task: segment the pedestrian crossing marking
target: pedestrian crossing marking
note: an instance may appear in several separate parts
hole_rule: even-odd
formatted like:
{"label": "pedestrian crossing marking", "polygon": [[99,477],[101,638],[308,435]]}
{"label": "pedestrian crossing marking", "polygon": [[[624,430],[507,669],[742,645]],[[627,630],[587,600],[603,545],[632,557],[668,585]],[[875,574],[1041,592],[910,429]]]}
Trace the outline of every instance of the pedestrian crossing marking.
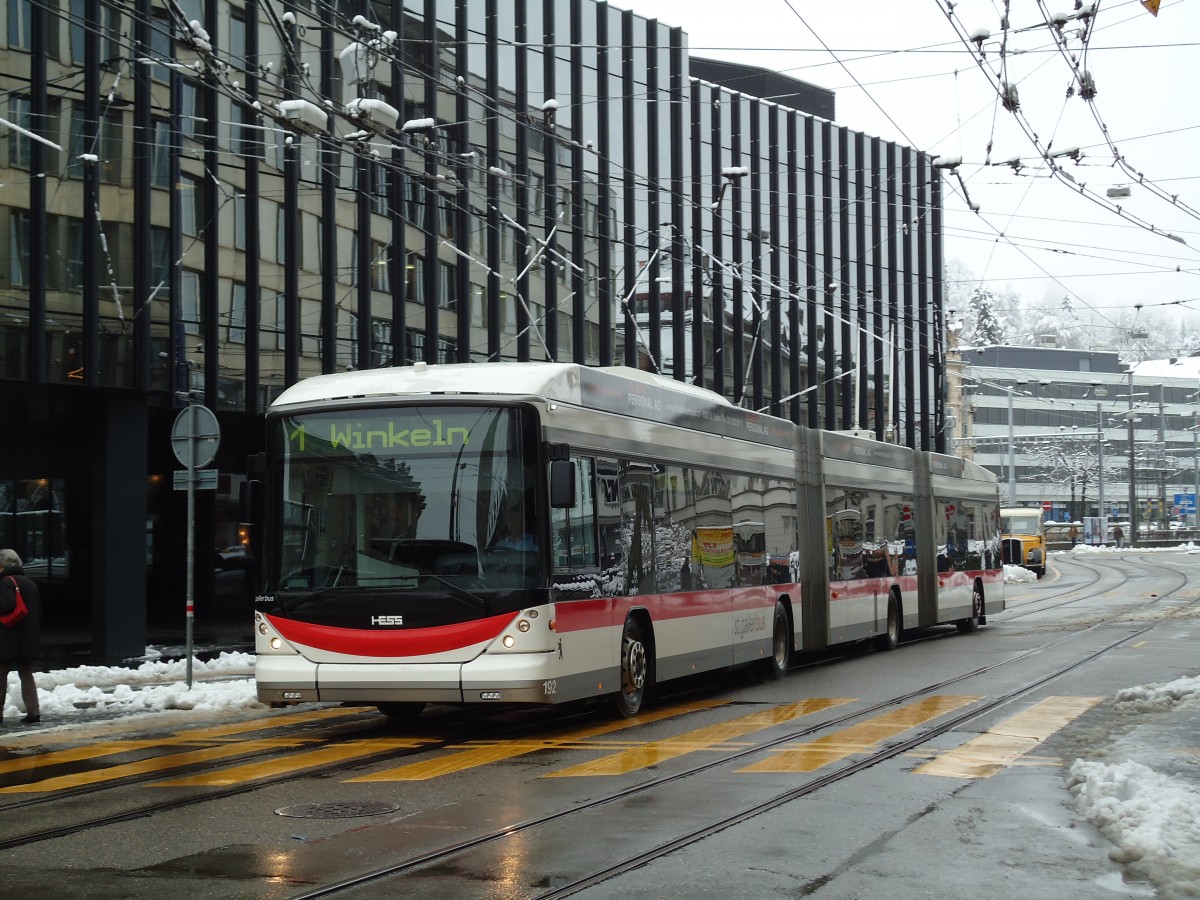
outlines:
{"label": "pedestrian crossing marking", "polygon": [[915,770],[915,774],[962,778],[982,778],[989,777],[1012,765],[1048,738],[1103,699],[1099,697],[1060,697],[1048,698],[1015,715],[958,747],[920,766]]}
{"label": "pedestrian crossing marking", "polygon": [[475,741],[463,746],[462,752],[350,779],[350,782],[382,782],[426,780],[546,749],[562,749],[603,735],[612,734],[626,729],[696,711],[724,706],[727,701],[699,701],[644,712],[635,717],[567,731],[540,740],[526,741],[506,741],[482,745]]}
{"label": "pedestrian crossing marking", "polygon": [[[158,739],[117,740],[0,761],[0,775],[33,778],[54,766],[69,765],[108,755],[174,748],[180,750],[125,763],[1,787],[0,794],[42,793],[96,785],[131,777],[176,772],[181,776],[153,782],[152,787],[223,786],[295,773],[393,751],[419,749],[439,740],[430,734],[326,743],[327,736],[299,734],[256,738],[254,732],[361,714],[364,708],[341,706],[183,731]],[[629,731],[639,726],[726,705],[726,700],[701,701],[649,710],[634,718],[547,730],[543,738],[467,741],[434,758],[347,779],[348,784],[428,780],[546,750],[579,750],[606,754],[591,761],[549,773],[543,777],[617,776],[701,751],[734,753],[753,745],[747,735],[853,701],[845,698],[811,698],[759,711],[661,740],[640,742]],[[1053,765],[1053,758],[1032,756],[1033,749],[1103,699],[1098,697],[1050,697],[1017,714],[944,754],[926,745],[909,755],[921,758],[916,774],[964,778],[990,777],[1008,767]],[[938,696],[912,703],[814,740],[766,750],[766,757],[737,771],[744,773],[810,772],[855,754],[866,752],[895,735],[984,698],[977,696]],[[192,766],[221,764],[232,761],[223,769],[191,775],[177,771]],[[281,758],[232,762],[236,757],[272,751],[285,753]]]}
{"label": "pedestrian crossing marking", "polygon": [[810,772],[854,754],[868,751],[883,741],[932,719],[974,703],[983,698],[979,696],[934,696],[880,715],[864,722],[800,745],[789,745],[771,752],[767,758],[737,771],[741,772]]}
{"label": "pedestrian crossing marking", "polygon": [[850,699],[816,698],[785,705],[692,731],[680,736],[652,742],[592,761],[548,774],[543,777],[575,777],[623,774],[657,764],[701,749],[715,749],[735,738],[850,702]]}
{"label": "pedestrian crossing marking", "polygon": [[[297,725],[360,713],[362,708],[327,708],[214,726],[182,730],[163,738],[96,742],[85,746],[28,755],[0,761],[0,775],[12,773],[24,773],[101,757],[149,749],[192,744],[207,741],[228,739],[251,732]],[[292,743],[303,743],[303,738],[292,738]],[[252,752],[243,746],[241,752]]]}
{"label": "pedestrian crossing marking", "polygon": [[125,764],[54,777],[31,783],[0,788],[0,794],[44,792],[74,788],[191,765],[204,764],[217,760],[258,751],[292,747],[314,739],[304,738],[272,738],[259,740],[251,740],[153,757]]}
{"label": "pedestrian crossing marking", "polygon": [[258,779],[288,774],[306,769],[344,762],[351,759],[401,749],[415,749],[433,741],[427,738],[400,738],[396,739],[370,739],[353,741],[324,747],[316,750],[294,754],[281,758],[256,762],[217,771],[153,783],[151,787],[213,786],[225,786]]}

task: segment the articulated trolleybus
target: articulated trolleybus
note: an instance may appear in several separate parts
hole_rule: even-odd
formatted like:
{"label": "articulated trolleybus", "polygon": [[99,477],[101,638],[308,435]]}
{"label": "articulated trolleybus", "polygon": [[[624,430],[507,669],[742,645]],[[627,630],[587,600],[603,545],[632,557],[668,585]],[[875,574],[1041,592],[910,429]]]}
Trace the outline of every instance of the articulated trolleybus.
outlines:
{"label": "articulated trolleybus", "polygon": [[971,632],[1004,607],[998,495],[995,477],[970,462],[840,433],[812,430],[736,407],[715,393],[635,370],[552,363],[420,364],[312,377],[286,390],[269,409],[262,561],[266,591],[255,601],[258,698],[274,706],[319,700],[371,704],[397,718],[416,714],[427,704],[550,704],[606,697],[625,716],[636,715],[656,684],[700,672],[757,664],[767,678],[782,678],[794,654],[864,639],[890,651],[904,630],[950,623]]}

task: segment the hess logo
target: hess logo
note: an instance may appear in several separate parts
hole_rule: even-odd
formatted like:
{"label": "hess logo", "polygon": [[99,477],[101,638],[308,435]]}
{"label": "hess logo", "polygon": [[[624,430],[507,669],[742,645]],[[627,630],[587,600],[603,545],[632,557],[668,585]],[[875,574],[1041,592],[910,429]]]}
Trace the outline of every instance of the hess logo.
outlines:
{"label": "hess logo", "polygon": [[371,617],[371,625],[403,625],[403,616],[399,615],[382,615]]}

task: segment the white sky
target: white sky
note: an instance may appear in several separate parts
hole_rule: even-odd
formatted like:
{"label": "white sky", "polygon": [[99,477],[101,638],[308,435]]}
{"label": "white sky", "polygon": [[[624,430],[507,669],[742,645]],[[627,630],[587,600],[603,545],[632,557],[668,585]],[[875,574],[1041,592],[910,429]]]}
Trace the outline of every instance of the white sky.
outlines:
{"label": "white sky", "polygon": [[[1200,221],[1136,186],[1123,208],[1144,221],[1187,241],[1187,247],[1125,221],[1052,178],[948,21],[943,0],[861,0],[853,4],[791,0],[647,0],[616,0],[616,4],[686,31],[691,54],[760,65],[836,91],[837,123],[939,155],[963,157],[961,174],[980,215],[968,211],[953,177],[946,178],[946,259],[963,261],[989,288],[1014,288],[1026,301],[1068,297],[1109,317],[1140,302],[1148,309],[1164,303],[1170,316],[1182,310],[1176,301],[1197,300],[1184,314],[1200,308]],[[1193,86],[1200,82],[1200,0],[1164,0],[1156,19],[1135,0],[1101,0],[1085,64],[1096,84],[1095,106],[1122,156],[1140,173],[1193,210],[1200,210],[1200,106]],[[1056,150],[1078,147],[1085,153],[1080,166],[1066,160],[1066,171],[1106,197],[1106,188],[1131,182],[1114,164],[1091,110],[1079,96],[1065,98],[1072,71],[1054,48],[1037,0],[1011,0],[1011,27],[1025,30],[1009,38],[1008,80],[1018,86],[1021,110],[1041,142]],[[968,34],[985,26],[994,37],[986,46],[988,63],[998,66],[1001,0],[958,0],[954,11]],[[1028,167],[1019,177],[1007,166],[984,166],[991,140],[993,163],[1020,156]],[[1043,7],[1049,14],[1074,11],[1073,0],[1047,0]],[[836,64],[822,41],[846,67]]]}

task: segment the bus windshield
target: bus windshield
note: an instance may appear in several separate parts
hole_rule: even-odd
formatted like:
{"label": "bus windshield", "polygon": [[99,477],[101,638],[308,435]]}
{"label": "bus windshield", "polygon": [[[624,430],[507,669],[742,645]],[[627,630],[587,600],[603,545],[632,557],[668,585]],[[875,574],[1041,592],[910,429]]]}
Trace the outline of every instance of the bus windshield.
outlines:
{"label": "bus windshield", "polygon": [[540,577],[542,536],[534,523],[535,443],[530,437],[533,413],[522,409],[473,406],[416,406],[312,413],[282,417],[274,423],[276,502],[276,590],[281,594],[328,592],[341,588],[450,594],[470,598],[477,589],[532,587]]}
{"label": "bus windshield", "polygon": [[1042,521],[1040,513],[1034,511],[1033,513],[1016,515],[1002,514],[1003,532],[1008,535],[1026,534],[1033,535],[1040,534],[1042,529]]}

